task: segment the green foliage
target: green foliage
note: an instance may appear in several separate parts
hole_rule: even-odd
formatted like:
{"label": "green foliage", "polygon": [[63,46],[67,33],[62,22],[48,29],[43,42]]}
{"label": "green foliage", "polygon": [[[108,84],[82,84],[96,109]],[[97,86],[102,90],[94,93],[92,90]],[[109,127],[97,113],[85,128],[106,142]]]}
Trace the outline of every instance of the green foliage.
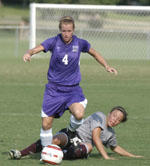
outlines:
{"label": "green foliage", "polygon": [[142,5],[149,5],[150,4],[150,0],[139,0],[139,3]]}
{"label": "green foliage", "polygon": [[150,4],[150,0],[136,0],[138,1],[130,0],[127,1],[123,0],[6,0],[2,0],[2,3],[13,4],[13,5],[16,4],[20,4],[24,6],[28,6],[28,4],[33,2],[38,3],[50,3],[65,4],[90,4],[105,5],[115,5],[120,4],[125,5],[132,4],[136,2],[143,5],[148,5]]}
{"label": "green foliage", "polygon": [[100,4],[109,5],[115,5],[121,0],[99,0]]}
{"label": "green foliage", "polygon": [[114,5],[118,3],[120,1],[118,0],[93,0],[95,1],[91,0],[79,0],[79,3],[82,4],[91,4],[104,5]]}
{"label": "green foliage", "polygon": [[17,25],[21,23],[22,21],[29,22],[29,8],[23,8],[19,6],[20,7],[16,6],[10,6],[2,5],[4,6],[0,7],[0,24],[4,25],[2,24],[10,25],[8,24],[13,25]]}
{"label": "green foliage", "polygon": [[26,9],[28,8],[21,10],[23,9],[19,6],[20,7],[16,6],[11,7],[13,6],[2,6],[0,9],[0,18],[3,17],[8,17],[8,16],[13,19],[14,17],[18,18],[16,17],[28,17],[29,15],[29,9]]}

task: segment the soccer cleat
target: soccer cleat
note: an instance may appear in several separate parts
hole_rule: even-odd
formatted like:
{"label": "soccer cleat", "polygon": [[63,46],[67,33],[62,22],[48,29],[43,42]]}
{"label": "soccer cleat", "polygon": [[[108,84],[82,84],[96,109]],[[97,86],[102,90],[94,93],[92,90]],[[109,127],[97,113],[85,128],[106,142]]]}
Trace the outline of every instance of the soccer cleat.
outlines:
{"label": "soccer cleat", "polygon": [[63,128],[65,129],[60,130],[60,132],[63,132],[67,134],[69,140],[73,139],[75,136],[76,138],[77,132],[75,132],[77,131],[73,132],[67,128]]}
{"label": "soccer cleat", "polygon": [[70,141],[74,146],[78,146],[81,142],[81,139],[79,137],[75,136],[74,138],[70,139]]}
{"label": "soccer cleat", "polygon": [[70,130],[67,128],[67,134],[68,132],[69,139],[74,139],[72,138],[76,137],[77,134],[75,130],[74,132]]}
{"label": "soccer cleat", "polygon": [[67,134],[69,142],[69,144],[72,143],[70,144],[74,144],[74,146],[78,146],[76,145],[81,142],[81,139],[76,131],[73,132],[67,128],[62,129],[60,132],[63,132]]}
{"label": "soccer cleat", "polygon": [[20,159],[21,158],[21,154],[19,150],[15,150],[13,149],[9,151],[9,155],[11,159]]}
{"label": "soccer cleat", "polygon": [[67,148],[63,150],[64,156],[64,158],[62,159],[66,160],[70,160],[87,158],[88,156],[86,146],[83,144],[79,144],[76,146],[74,146],[73,144]]}

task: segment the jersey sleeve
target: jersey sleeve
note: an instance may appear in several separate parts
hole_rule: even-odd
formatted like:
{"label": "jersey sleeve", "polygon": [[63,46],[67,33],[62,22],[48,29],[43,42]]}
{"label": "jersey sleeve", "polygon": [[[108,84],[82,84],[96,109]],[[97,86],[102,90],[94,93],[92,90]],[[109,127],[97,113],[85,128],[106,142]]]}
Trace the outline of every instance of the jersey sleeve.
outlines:
{"label": "jersey sleeve", "polygon": [[104,127],[104,122],[103,117],[99,116],[99,113],[95,113],[92,115],[91,128],[92,132],[94,129],[98,127],[102,129],[103,131]]}
{"label": "jersey sleeve", "polygon": [[80,46],[81,52],[88,52],[91,46],[89,42],[85,40],[81,39],[80,40]]}
{"label": "jersey sleeve", "polygon": [[52,37],[52,38],[47,39],[40,44],[44,47],[44,52],[52,51],[55,45],[56,41],[56,37]]}
{"label": "jersey sleeve", "polygon": [[115,133],[108,141],[106,145],[106,147],[116,147],[117,145],[117,141]]}

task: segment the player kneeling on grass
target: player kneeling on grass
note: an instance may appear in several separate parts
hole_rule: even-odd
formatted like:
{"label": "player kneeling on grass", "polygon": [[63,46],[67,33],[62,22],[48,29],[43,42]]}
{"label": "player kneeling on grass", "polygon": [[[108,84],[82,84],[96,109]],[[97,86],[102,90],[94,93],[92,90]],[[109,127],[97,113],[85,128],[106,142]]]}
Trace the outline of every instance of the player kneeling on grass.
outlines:
{"label": "player kneeling on grass", "polygon": [[[88,154],[92,151],[93,146],[95,145],[98,151],[103,157],[105,159],[115,159],[111,157],[110,157],[106,151],[105,152],[104,146],[110,148],[115,152],[123,156],[132,157],[142,157],[128,152],[124,149],[118,145],[117,146],[116,136],[113,128],[122,122],[125,122],[127,119],[127,113],[123,107],[118,106],[113,108],[112,109],[108,115],[108,116],[101,112],[97,112],[93,114],[86,118],[84,122],[76,131],[76,136],[72,139],[70,139],[66,129],[63,129],[58,132],[53,138],[53,142],[51,143],[58,145],[62,148],[64,155],[64,159],[72,159],[87,158]],[[38,141],[32,144],[28,147],[20,151],[16,150],[11,150],[9,153],[11,158],[14,159],[19,159],[24,156],[34,153],[40,152],[42,149],[41,140],[38,140]]]}

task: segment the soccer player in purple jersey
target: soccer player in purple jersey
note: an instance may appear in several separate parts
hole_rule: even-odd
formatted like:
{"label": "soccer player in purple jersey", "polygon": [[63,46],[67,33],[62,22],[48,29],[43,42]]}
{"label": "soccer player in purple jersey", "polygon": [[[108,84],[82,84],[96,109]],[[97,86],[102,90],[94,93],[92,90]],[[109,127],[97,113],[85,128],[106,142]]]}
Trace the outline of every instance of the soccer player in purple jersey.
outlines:
{"label": "soccer player in purple jersey", "polygon": [[70,124],[68,128],[68,132],[71,136],[75,131],[83,122],[84,111],[86,107],[87,101],[85,97],[79,84],[81,80],[80,68],[79,63],[81,51],[87,53],[94,57],[108,72],[112,73],[117,74],[117,70],[109,66],[102,56],[92,48],[89,43],[85,40],[79,38],[73,34],[74,32],[75,26],[73,18],[69,16],[64,16],[66,17],[61,18],[59,24],[59,28],[61,33],[54,37],[48,39],[43,42],[39,45],[34,48],[29,50],[24,54],[23,59],[26,62],[31,60],[32,55],[36,54],[42,51],[46,52],[49,51],[52,53],[51,58],[47,76],[48,80],[48,84],[46,85],[43,99],[43,103],[41,112],[42,122],[42,126],[40,134],[41,141],[43,146],[46,146],[52,143],[52,123],[54,118],[58,118],[62,116],[65,110],[69,109],[71,113]]}

